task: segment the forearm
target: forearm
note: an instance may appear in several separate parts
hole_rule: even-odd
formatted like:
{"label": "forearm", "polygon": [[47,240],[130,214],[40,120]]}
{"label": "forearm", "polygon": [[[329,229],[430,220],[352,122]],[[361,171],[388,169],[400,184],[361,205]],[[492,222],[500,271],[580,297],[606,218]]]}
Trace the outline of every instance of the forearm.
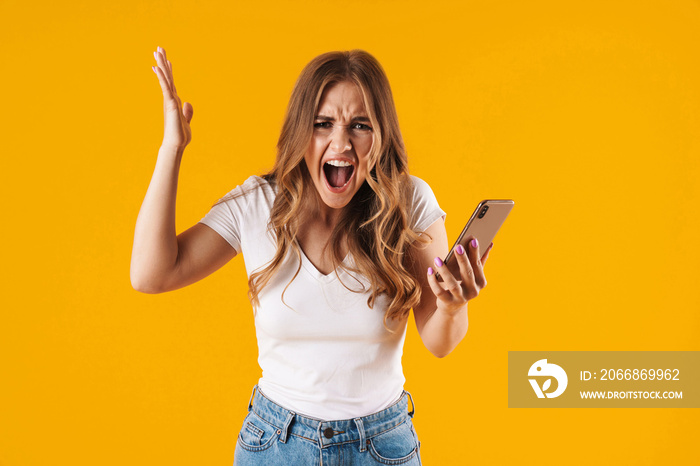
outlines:
{"label": "forearm", "polygon": [[140,291],[149,292],[157,292],[158,284],[175,266],[178,253],[177,237],[175,223],[175,213],[178,176],[183,150],[166,147],[160,147],[153,175],[136,221],[131,261],[130,274],[132,286]]}
{"label": "forearm", "polygon": [[466,303],[463,308],[454,314],[449,314],[438,307],[433,314],[425,321],[420,332],[421,339],[428,350],[437,357],[441,358],[449,354],[462,340],[466,334],[468,329],[468,306]]}

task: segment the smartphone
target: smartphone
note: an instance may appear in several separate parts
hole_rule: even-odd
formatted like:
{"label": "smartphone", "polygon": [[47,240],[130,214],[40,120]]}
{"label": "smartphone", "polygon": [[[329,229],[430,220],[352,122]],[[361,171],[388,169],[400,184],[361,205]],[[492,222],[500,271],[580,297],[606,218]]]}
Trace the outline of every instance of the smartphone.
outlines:
{"label": "smartphone", "polygon": [[[471,246],[467,244],[468,237],[472,235],[478,240],[478,253],[480,258],[492,241],[514,206],[514,200],[483,200],[478,205],[445,259],[444,262],[455,277],[460,277],[459,266],[455,257],[453,257],[456,253],[455,249],[460,243],[467,254]],[[435,278],[441,279],[438,273]]]}

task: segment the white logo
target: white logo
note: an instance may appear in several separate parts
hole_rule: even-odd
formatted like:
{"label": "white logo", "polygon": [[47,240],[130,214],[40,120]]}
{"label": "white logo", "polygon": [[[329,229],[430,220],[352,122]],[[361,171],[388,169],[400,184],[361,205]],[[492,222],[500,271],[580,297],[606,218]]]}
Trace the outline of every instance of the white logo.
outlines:
{"label": "white logo", "polygon": [[559,366],[555,364],[551,364],[547,363],[547,359],[541,359],[533,364],[529,369],[528,376],[536,376],[540,377],[545,376],[553,377],[557,382],[557,386],[556,390],[550,393],[545,393],[548,388],[549,390],[551,383],[551,378],[549,378],[544,382],[542,388],[538,385],[537,380],[532,378],[528,379],[538,398],[555,398],[562,394],[566,389],[568,382],[568,378],[565,371]]}

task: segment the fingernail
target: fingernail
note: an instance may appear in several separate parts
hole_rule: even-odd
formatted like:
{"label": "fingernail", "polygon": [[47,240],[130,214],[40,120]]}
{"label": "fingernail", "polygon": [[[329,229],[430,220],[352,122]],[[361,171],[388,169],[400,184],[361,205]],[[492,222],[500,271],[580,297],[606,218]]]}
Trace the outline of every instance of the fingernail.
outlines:
{"label": "fingernail", "polygon": [[471,244],[473,248],[477,248],[478,244],[477,240],[474,238],[473,240],[472,238]]}
{"label": "fingernail", "polygon": [[463,246],[460,243],[456,248],[456,252],[461,255],[463,255],[465,251],[464,250]]}
{"label": "fingernail", "polygon": [[157,59],[157,52],[154,51],[153,54],[154,54],[154,58]]}
{"label": "fingernail", "polygon": [[443,262],[440,257],[436,257],[434,262],[437,267],[441,267],[443,266]]}
{"label": "fingernail", "polygon": [[433,271],[432,267],[429,267],[428,270],[428,275],[433,275],[434,273],[434,269]]}
{"label": "fingernail", "polygon": [[155,73],[156,71],[156,70],[154,66],[152,66],[152,69]]}

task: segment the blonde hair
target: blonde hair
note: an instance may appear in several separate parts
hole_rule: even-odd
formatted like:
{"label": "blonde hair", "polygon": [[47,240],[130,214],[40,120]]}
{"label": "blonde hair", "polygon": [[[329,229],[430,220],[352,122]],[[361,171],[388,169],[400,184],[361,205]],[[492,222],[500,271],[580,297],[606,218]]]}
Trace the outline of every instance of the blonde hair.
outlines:
{"label": "blonde hair", "polygon": [[[405,317],[420,300],[421,287],[406,267],[404,260],[407,249],[416,240],[423,243],[428,241],[412,230],[408,211],[412,202],[413,184],[408,172],[407,156],[388,79],[378,61],[366,51],[356,50],[327,52],[314,58],[301,72],[292,92],[277,145],[276,161],[271,171],[261,177],[277,188],[277,194],[271,210],[269,229],[274,232],[277,250],[272,260],[263,268],[251,274],[248,281],[249,297],[255,309],[259,306],[259,295],[281,266],[290,248],[295,252],[300,264],[287,286],[295,279],[301,268],[301,253],[296,238],[310,199],[319,199],[303,158],[312,139],[314,118],[324,89],[331,84],[345,81],[355,83],[360,90],[373,128],[373,142],[367,166],[373,166],[364,183],[343,211],[329,239],[333,269],[343,268],[360,274],[369,280],[371,293],[366,304],[372,308],[379,294],[386,294],[390,300],[384,319]],[[342,265],[341,244],[345,237],[355,266]]]}

